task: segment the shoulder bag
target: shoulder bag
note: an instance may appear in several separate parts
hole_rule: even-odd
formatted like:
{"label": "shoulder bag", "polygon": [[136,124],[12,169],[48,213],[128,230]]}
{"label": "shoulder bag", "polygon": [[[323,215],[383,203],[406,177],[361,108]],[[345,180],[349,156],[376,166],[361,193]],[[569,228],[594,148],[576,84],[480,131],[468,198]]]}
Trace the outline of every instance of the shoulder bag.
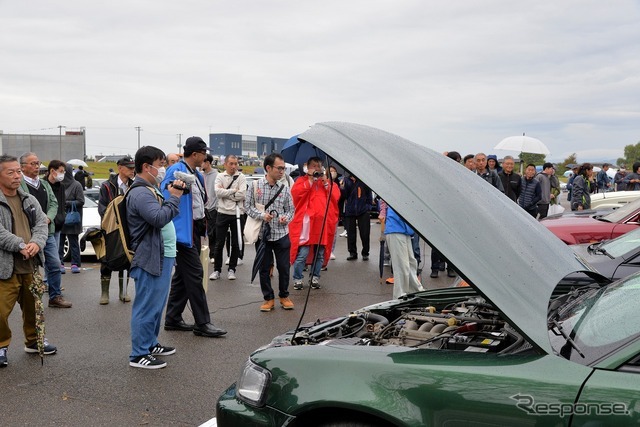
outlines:
{"label": "shoulder bag", "polygon": [[64,224],[67,225],[74,225],[81,224],[81,216],[76,207],[76,202],[72,200],[71,205],[71,209],[66,214]]}
{"label": "shoulder bag", "polygon": [[[248,215],[247,218],[244,229],[244,240],[245,244],[253,244],[257,242],[260,236],[260,232],[263,222],[262,218],[255,219]],[[252,190],[256,209],[261,212],[265,212],[275,200],[283,189],[285,184],[282,184],[274,196],[269,201],[265,206],[256,202],[255,203],[257,185],[258,181],[254,181]]]}

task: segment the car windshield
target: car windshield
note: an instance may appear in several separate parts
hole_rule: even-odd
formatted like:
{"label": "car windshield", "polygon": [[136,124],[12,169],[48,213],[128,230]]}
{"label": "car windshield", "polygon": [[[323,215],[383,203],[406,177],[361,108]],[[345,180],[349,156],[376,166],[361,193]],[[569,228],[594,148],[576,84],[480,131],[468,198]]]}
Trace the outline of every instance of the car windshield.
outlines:
{"label": "car windshield", "polygon": [[601,217],[600,219],[607,222],[616,223],[621,222],[625,218],[632,214],[636,211],[640,209],[640,198],[629,203],[624,205],[610,213]]}
{"label": "car windshield", "polygon": [[93,199],[89,197],[85,197],[85,201],[83,207],[86,208],[96,208],[98,207],[97,203]]}
{"label": "car windshield", "polygon": [[601,248],[608,254],[616,258],[635,250],[640,246],[640,227],[634,230],[624,234],[615,239],[602,243]]}
{"label": "car windshield", "polygon": [[558,354],[568,359],[582,364],[589,365],[597,361],[638,337],[640,333],[640,317],[637,313],[637,302],[640,297],[640,272],[602,288],[591,288],[571,301],[567,306],[560,309],[558,323],[570,339],[567,339],[560,334],[551,335],[551,344]]}

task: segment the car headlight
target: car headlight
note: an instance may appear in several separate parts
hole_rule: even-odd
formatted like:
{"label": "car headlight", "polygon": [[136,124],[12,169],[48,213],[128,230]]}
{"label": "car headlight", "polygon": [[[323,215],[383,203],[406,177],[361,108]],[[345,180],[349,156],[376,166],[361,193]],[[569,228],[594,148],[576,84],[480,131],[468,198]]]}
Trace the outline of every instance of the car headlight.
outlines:
{"label": "car headlight", "polygon": [[271,378],[271,373],[267,370],[257,365],[250,360],[248,360],[237,384],[236,397],[253,406],[263,406],[266,399],[266,394]]}

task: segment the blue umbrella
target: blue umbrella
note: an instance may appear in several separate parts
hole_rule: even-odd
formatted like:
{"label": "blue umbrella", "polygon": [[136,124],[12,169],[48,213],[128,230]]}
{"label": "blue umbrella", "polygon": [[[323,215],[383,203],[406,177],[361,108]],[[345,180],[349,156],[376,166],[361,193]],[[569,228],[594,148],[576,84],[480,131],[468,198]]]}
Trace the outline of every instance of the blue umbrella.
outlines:
{"label": "blue umbrella", "polygon": [[301,169],[304,163],[311,157],[315,156],[324,159],[326,156],[324,152],[305,140],[299,140],[297,134],[285,142],[281,151],[281,154],[287,163],[298,165]]}

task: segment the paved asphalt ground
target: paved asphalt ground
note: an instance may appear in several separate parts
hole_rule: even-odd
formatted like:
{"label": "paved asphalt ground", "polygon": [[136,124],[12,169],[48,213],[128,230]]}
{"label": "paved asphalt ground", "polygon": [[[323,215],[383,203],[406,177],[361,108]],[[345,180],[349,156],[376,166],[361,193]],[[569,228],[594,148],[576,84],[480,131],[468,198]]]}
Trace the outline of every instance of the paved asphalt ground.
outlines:
{"label": "paved asphalt ground", "polygon": [[[215,415],[215,402],[224,390],[236,380],[247,357],[258,347],[269,342],[274,336],[294,328],[302,312],[307,286],[304,291],[290,290],[296,308],[286,312],[276,304],[276,310],[263,314],[258,310],[262,300],[257,277],[255,285],[250,284],[250,274],[254,251],[252,246],[246,250],[245,264],[237,269],[237,281],[228,281],[223,268],[223,280],[209,281],[208,301],[214,323],[228,330],[227,336],[220,338],[195,337],[191,332],[160,331],[160,343],[177,347],[177,353],[167,357],[168,367],[160,370],[146,370],[129,367],[131,303],[124,304],[117,300],[117,276],[112,277],[110,305],[100,306],[99,264],[90,258],[84,259],[82,274],[71,275],[69,270],[63,277],[64,295],[74,304],[72,309],[55,309],[45,306],[46,336],[58,349],[57,355],[45,356],[43,367],[37,355],[26,354],[23,350],[23,338],[20,307],[16,306],[10,318],[14,339],[8,350],[9,366],[0,370],[1,400],[0,425],[105,425],[114,426],[137,425],[199,425]],[[379,227],[372,221],[372,244],[370,261],[347,261],[346,238],[339,237],[336,249],[337,260],[330,262],[328,271],[322,273],[321,282],[322,288],[311,293],[304,321],[347,314],[354,309],[391,298],[392,286],[380,283],[378,275]],[[422,281],[425,288],[445,287],[452,282],[443,272],[438,280],[428,278],[430,249],[422,243],[423,259],[428,261]],[[193,320],[188,308],[184,318],[188,322]],[[130,286],[130,296],[134,295],[133,280]]]}

